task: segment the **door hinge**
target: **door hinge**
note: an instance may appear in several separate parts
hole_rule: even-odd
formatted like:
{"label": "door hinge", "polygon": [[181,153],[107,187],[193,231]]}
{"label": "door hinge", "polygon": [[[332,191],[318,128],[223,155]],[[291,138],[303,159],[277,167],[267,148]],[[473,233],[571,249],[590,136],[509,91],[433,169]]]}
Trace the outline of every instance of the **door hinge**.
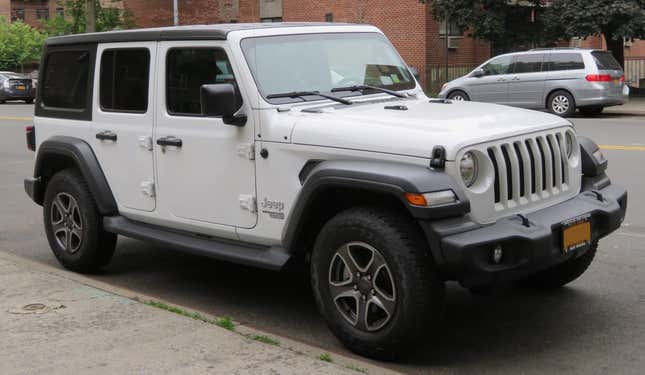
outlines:
{"label": "door hinge", "polygon": [[145,195],[151,198],[155,198],[155,186],[154,182],[150,181],[143,181],[140,185],[141,192]]}
{"label": "door hinge", "polygon": [[153,150],[153,145],[152,138],[149,136],[140,136],[138,139],[138,143],[140,147],[146,150],[151,151]]}
{"label": "door hinge", "polygon": [[239,144],[237,147],[237,151],[238,155],[249,159],[250,160],[255,160],[255,145],[251,143],[247,144]]}
{"label": "door hinge", "polygon": [[240,207],[244,210],[246,210],[252,213],[256,213],[257,211],[257,205],[255,196],[251,195],[240,195],[239,198]]}

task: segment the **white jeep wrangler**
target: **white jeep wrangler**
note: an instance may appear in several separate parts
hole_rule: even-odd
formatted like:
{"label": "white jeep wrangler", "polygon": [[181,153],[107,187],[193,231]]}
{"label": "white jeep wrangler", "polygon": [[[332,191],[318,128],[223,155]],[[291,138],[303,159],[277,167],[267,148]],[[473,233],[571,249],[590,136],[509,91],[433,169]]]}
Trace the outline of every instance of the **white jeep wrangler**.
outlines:
{"label": "white jeep wrangler", "polygon": [[52,251],[65,268],[90,273],[110,262],[118,235],[147,240],[204,256],[274,270],[309,265],[315,299],[332,332],[350,349],[369,357],[391,359],[404,352],[440,320],[444,304],[444,282],[454,279],[467,288],[481,288],[513,279],[540,288],[560,287],[581,275],[592,261],[600,238],[617,229],[625,216],[627,191],[611,183],[605,173],[607,162],[593,141],[577,135],[570,122],[549,114],[489,104],[433,99],[425,96],[413,74],[378,28],[364,25],[286,24],[229,24],[110,32],[50,38],[45,45],[33,128],[27,130],[27,145],[38,153],[33,177],[24,181],[28,195],[44,208],[44,225]]}

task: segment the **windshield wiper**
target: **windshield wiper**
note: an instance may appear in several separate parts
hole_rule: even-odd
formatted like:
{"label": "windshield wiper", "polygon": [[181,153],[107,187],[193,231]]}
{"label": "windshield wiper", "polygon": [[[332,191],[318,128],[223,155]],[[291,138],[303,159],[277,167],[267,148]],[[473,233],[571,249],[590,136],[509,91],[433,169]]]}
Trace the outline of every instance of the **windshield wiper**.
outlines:
{"label": "windshield wiper", "polygon": [[282,98],[296,98],[306,96],[318,96],[338,102],[347,105],[353,104],[351,101],[338,97],[331,95],[321,93],[318,91],[295,91],[291,92],[271,94],[266,96],[267,99]]}
{"label": "windshield wiper", "polygon": [[367,85],[355,85],[351,86],[334,88],[330,92],[353,91],[360,91],[371,90],[389,94],[390,95],[401,98],[408,98],[405,94],[400,93],[396,91],[391,90],[375,86]]}

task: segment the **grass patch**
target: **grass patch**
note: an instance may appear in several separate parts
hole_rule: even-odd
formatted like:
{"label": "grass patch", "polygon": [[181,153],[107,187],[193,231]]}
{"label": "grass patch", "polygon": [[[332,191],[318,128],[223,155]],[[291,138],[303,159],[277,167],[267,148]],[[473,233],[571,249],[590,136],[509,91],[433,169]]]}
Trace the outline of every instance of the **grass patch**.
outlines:
{"label": "grass patch", "polygon": [[362,368],[352,364],[350,364],[346,366],[346,368],[351,370],[366,374],[368,373],[368,370],[366,368]]}
{"label": "grass patch", "polygon": [[213,320],[206,317],[197,312],[190,312],[186,310],[173,306],[168,305],[162,302],[150,300],[150,301],[143,302],[147,305],[171,312],[180,315],[196,320],[215,325],[233,331],[235,328],[234,324],[229,317],[225,317],[220,319]]}
{"label": "grass patch", "polygon": [[279,346],[280,342],[272,338],[265,335],[250,335],[249,337],[254,340],[257,341],[270,345]]}
{"label": "grass patch", "polygon": [[330,363],[333,362],[330,354],[328,353],[324,353],[320,355],[319,358],[321,361],[330,362]]}

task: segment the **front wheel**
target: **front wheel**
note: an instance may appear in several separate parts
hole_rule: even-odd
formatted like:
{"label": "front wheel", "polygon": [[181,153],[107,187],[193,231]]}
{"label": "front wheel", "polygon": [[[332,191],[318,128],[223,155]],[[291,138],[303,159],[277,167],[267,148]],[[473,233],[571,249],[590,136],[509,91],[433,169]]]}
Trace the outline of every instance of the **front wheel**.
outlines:
{"label": "front wheel", "polygon": [[392,360],[407,352],[432,325],[439,323],[444,308],[444,283],[437,275],[430,257],[427,243],[413,221],[397,212],[368,207],[349,209],[332,218],[323,228],[317,238],[311,260],[311,280],[318,307],[331,330],[342,343],[351,350],[364,356],[384,360]]}
{"label": "front wheel", "polygon": [[542,271],[529,277],[521,282],[523,285],[538,289],[557,289],[575,280],[585,272],[592,262],[595,256],[599,242],[595,241],[591,246],[583,255],[568,260],[563,263]]}
{"label": "front wheel", "polygon": [[58,261],[65,267],[71,270],[82,273],[92,273],[109,263],[115,250],[117,235],[104,231],[100,216],[89,188],[77,170],[73,169],[66,169],[54,175],[47,185],[43,207],[43,215],[46,234],[51,248]]}
{"label": "front wheel", "polygon": [[448,99],[456,101],[470,101],[470,99],[468,95],[464,92],[460,90],[457,90],[452,92],[448,95]]}

